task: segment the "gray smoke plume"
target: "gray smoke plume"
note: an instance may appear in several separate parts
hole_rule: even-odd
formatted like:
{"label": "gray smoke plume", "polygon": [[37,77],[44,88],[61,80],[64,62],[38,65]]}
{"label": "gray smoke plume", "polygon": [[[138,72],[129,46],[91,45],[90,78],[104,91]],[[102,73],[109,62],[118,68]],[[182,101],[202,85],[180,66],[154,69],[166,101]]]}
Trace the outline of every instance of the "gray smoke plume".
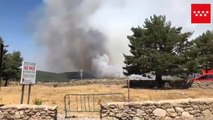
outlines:
{"label": "gray smoke plume", "polygon": [[[37,34],[36,32],[37,41],[45,48],[46,52],[46,58],[48,70],[58,72],[73,71],[77,71],[81,69],[85,71],[92,71],[96,72],[97,76],[111,76],[114,71],[110,63],[110,56],[108,56],[108,52],[105,45],[106,40],[103,34],[97,30],[89,26],[88,23],[90,16],[94,14],[98,9],[100,5],[100,1],[98,0],[46,0],[45,5],[43,10],[44,12],[38,27]],[[104,73],[104,71],[110,71],[108,72]]]}

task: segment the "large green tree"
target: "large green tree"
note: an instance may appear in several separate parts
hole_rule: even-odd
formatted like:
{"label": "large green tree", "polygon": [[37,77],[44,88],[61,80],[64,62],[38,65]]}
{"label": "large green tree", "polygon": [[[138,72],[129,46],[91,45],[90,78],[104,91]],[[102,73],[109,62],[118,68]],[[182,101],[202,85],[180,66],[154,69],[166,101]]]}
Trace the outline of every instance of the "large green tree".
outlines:
{"label": "large green tree", "polygon": [[208,71],[208,69],[213,69],[213,30],[211,31],[207,30],[206,32],[199,36],[194,40],[193,41],[194,44],[193,45],[194,48],[191,53],[192,53],[193,57],[194,57],[194,61],[198,62],[196,63],[198,64],[195,64],[197,68],[205,69],[207,73]]}
{"label": "large green tree", "polygon": [[1,63],[2,61],[1,71],[2,69],[2,76],[1,76],[5,82],[5,86],[7,86],[8,82],[8,80],[12,79],[16,79],[16,80],[20,79],[21,74],[21,70],[20,68],[22,64],[23,58],[21,57],[21,53],[19,51],[15,51],[11,53],[8,53],[7,49],[5,48],[9,46],[8,45],[4,45],[4,40],[0,37],[0,43],[3,44],[3,46],[0,47],[3,47],[2,56],[3,57]]}
{"label": "large green tree", "polygon": [[131,55],[124,55],[125,59],[124,62],[126,66],[122,68],[125,70],[124,75],[138,74],[147,76],[147,73],[155,75],[155,79],[158,87],[162,87],[162,75],[172,75],[181,73],[184,71],[189,71],[192,63],[186,62],[191,58],[186,55],[191,50],[191,45],[188,39],[192,34],[191,32],[187,32],[183,33],[181,27],[175,27],[171,26],[171,23],[166,21],[166,16],[158,16],[154,15],[145,20],[143,27],[137,26],[139,27],[131,28],[133,35],[127,36],[130,42],[129,46]]}
{"label": "large green tree", "polygon": [[22,64],[23,58],[22,59],[21,54],[19,51],[15,51],[11,53],[6,53],[3,57],[2,75],[4,80],[5,80],[5,86],[7,86],[8,82],[8,80],[14,79],[16,80],[20,79],[21,73],[21,68],[20,68]]}
{"label": "large green tree", "polygon": [[[0,70],[1,68],[0,73],[1,71],[1,76],[0,76],[2,79],[2,68],[3,60],[3,56],[7,53],[7,49],[5,49],[4,44],[4,42],[2,38],[0,36]],[[1,82],[2,80],[1,78],[0,83],[1,84],[3,83]]]}

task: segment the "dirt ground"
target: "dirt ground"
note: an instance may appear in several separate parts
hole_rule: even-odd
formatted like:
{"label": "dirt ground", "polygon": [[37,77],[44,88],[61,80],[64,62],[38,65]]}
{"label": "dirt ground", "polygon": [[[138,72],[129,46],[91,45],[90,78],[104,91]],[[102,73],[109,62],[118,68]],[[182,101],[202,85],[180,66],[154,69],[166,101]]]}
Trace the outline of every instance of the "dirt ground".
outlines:
{"label": "dirt ground", "polygon": [[[90,85],[78,86],[56,87],[50,86],[36,85],[32,85],[30,105],[34,103],[32,102],[35,98],[39,98],[43,101],[42,104],[44,105],[48,105],[52,106],[57,105],[58,107],[59,113],[63,113],[64,105],[64,95],[67,94],[74,93],[72,94],[79,93],[86,93],[90,94],[95,93],[123,93],[127,99],[127,88],[117,85],[110,86],[108,85]],[[162,90],[156,90],[135,88],[131,88],[130,91],[130,100],[133,101],[157,100],[170,99],[192,98],[213,98],[213,89],[208,89],[194,88],[184,89]],[[2,87],[0,91],[0,104],[20,104],[21,86],[10,86],[8,87]],[[25,87],[25,96],[24,103],[28,102],[27,101],[27,93],[28,87]]]}

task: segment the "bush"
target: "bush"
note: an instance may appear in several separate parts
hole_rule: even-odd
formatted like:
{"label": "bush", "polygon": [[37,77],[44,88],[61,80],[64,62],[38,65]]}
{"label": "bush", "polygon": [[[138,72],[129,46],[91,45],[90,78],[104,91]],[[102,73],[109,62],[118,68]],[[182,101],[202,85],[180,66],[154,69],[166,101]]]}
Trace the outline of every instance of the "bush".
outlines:
{"label": "bush", "polygon": [[58,84],[54,84],[53,87],[58,87]]}
{"label": "bush", "polygon": [[36,105],[42,105],[42,99],[36,98],[33,100],[33,104]]}
{"label": "bush", "polygon": [[[168,89],[186,89],[190,87],[191,87],[191,86],[193,82],[194,81],[188,80],[163,80],[163,88]],[[130,87],[133,88],[146,88],[150,89],[151,88],[155,88],[156,86],[156,81],[154,80],[131,80],[130,83]]]}

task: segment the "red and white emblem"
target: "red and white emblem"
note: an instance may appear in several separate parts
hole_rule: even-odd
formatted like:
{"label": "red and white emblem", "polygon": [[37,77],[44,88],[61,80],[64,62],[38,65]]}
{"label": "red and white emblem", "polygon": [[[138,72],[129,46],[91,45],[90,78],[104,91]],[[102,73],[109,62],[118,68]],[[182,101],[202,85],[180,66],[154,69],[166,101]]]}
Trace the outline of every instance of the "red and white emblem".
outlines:
{"label": "red and white emblem", "polygon": [[211,4],[191,4],[191,23],[211,23]]}

